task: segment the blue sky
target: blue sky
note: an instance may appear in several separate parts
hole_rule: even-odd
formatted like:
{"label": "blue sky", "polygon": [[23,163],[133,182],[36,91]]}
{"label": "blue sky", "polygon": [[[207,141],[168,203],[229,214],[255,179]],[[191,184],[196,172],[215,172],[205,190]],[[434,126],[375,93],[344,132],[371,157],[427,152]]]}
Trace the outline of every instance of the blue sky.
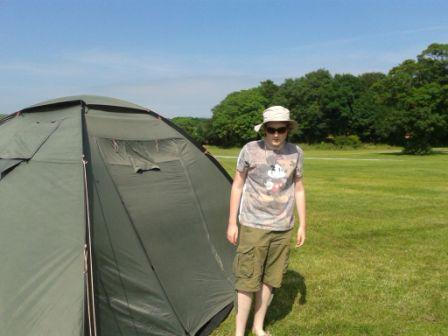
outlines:
{"label": "blue sky", "polygon": [[348,73],[357,74],[370,71],[386,71],[408,58],[414,58],[432,42],[448,43],[448,1],[342,0],[338,1],[192,0],[128,1],[108,0],[48,1],[0,0],[0,113],[10,113],[43,100],[77,94],[99,94],[124,99],[150,108],[167,117],[190,116],[210,117],[212,108],[231,92],[256,86],[262,80],[271,79],[280,84],[286,78],[294,78],[323,67],[334,73]]}

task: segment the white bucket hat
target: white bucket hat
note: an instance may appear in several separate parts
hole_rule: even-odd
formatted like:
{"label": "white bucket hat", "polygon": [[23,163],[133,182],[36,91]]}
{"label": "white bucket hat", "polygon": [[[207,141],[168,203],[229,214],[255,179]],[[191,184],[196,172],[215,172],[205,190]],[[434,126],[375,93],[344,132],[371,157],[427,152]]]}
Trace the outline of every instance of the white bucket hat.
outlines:
{"label": "white bucket hat", "polygon": [[263,121],[262,123],[255,126],[254,127],[255,132],[259,132],[262,126],[266,123],[276,121],[288,122],[289,123],[291,128],[295,128],[297,126],[297,122],[295,120],[291,120],[290,117],[290,112],[288,109],[281,106],[272,106],[263,111]]}

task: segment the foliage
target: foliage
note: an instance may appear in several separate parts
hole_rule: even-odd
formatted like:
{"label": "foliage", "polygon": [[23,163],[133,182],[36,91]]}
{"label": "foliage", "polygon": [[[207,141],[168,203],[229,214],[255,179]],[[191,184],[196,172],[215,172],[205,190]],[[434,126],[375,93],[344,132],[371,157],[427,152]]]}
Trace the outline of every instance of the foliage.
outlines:
{"label": "foliage", "polygon": [[225,98],[222,102],[213,108],[213,116],[211,121],[212,143],[227,146],[240,145],[254,139],[257,135],[253,129],[254,125],[262,122],[262,117],[261,113],[266,107],[267,100],[258,87],[250,90],[244,90],[232,93]]}
{"label": "foliage", "polygon": [[336,147],[343,148],[357,148],[361,147],[362,143],[357,135],[350,135],[348,136],[342,135],[338,136],[334,136],[334,143]]}
{"label": "foliage", "polygon": [[257,137],[252,127],[261,121],[261,111],[269,106],[282,105],[290,109],[292,118],[298,121],[299,127],[289,134],[290,141],[312,143],[326,142],[329,136],[339,137],[343,143],[351,135],[356,135],[359,141],[404,146],[404,153],[421,154],[429,153],[432,146],[448,145],[448,44],[433,43],[417,56],[416,60],[405,60],[386,74],[375,72],[361,74],[357,76],[350,74],[332,74],[324,69],[316,70],[298,78],[289,78],[279,85],[270,80],[263,81],[255,88],[232,93],[214,108],[211,123],[209,143],[224,146],[239,145]]}
{"label": "foliage", "polygon": [[446,50],[448,45],[432,44],[417,57],[417,61],[407,60],[391,70],[388,75],[374,88],[377,104],[383,108],[379,115],[377,129],[380,134],[391,143],[404,146],[404,152],[414,154],[426,154],[430,152],[432,145],[446,144],[448,120],[448,58]]}
{"label": "foliage", "polygon": [[211,136],[209,135],[210,129],[210,119],[203,118],[183,117],[175,117],[170,119],[177,125],[183,129],[197,142],[201,144],[207,144],[207,139]]}

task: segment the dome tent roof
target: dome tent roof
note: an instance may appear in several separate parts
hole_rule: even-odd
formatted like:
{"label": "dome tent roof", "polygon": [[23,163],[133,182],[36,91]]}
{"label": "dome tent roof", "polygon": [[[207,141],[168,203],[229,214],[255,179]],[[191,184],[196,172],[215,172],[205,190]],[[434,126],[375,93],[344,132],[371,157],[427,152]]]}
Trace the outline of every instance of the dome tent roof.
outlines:
{"label": "dome tent roof", "polygon": [[[230,183],[222,168],[168,120],[141,106],[117,99],[93,96],[73,96],[46,101],[24,109],[0,123],[0,202],[2,218],[0,229],[0,255],[9,255],[2,265],[2,286],[0,294],[8,304],[2,312],[2,330],[8,334],[87,335],[88,317],[96,318],[98,335],[207,335],[213,326],[222,319],[232,306],[234,294],[231,271],[234,249],[225,239]],[[85,267],[92,282],[91,287],[83,275]],[[92,247],[92,254],[85,250],[86,245]]]}
{"label": "dome tent roof", "polygon": [[133,103],[123,100],[104,96],[90,95],[77,95],[71,96],[62,97],[41,102],[33,105],[24,110],[28,110],[40,107],[57,104],[73,102],[81,101],[88,105],[111,106],[116,107],[120,107],[138,110],[148,111],[148,109]]}

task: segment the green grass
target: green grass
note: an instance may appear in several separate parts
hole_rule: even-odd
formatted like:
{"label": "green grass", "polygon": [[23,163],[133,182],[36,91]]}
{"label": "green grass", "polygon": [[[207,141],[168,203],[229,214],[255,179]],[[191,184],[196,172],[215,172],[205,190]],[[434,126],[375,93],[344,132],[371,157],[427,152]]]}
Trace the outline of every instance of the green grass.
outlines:
{"label": "green grass", "polygon": [[[304,181],[306,186],[308,232],[304,248],[292,250],[289,268],[282,288],[276,292],[267,317],[267,329],[275,335],[448,335],[448,150],[440,149],[430,156],[411,156],[399,154],[399,149],[387,147],[375,147],[359,150],[317,150],[310,146],[304,146],[305,154]],[[234,313],[211,335],[216,336],[232,335],[234,328]],[[209,151],[216,156],[237,156],[239,148],[223,149],[209,146]],[[217,158],[232,176],[235,170],[236,158]]]}

